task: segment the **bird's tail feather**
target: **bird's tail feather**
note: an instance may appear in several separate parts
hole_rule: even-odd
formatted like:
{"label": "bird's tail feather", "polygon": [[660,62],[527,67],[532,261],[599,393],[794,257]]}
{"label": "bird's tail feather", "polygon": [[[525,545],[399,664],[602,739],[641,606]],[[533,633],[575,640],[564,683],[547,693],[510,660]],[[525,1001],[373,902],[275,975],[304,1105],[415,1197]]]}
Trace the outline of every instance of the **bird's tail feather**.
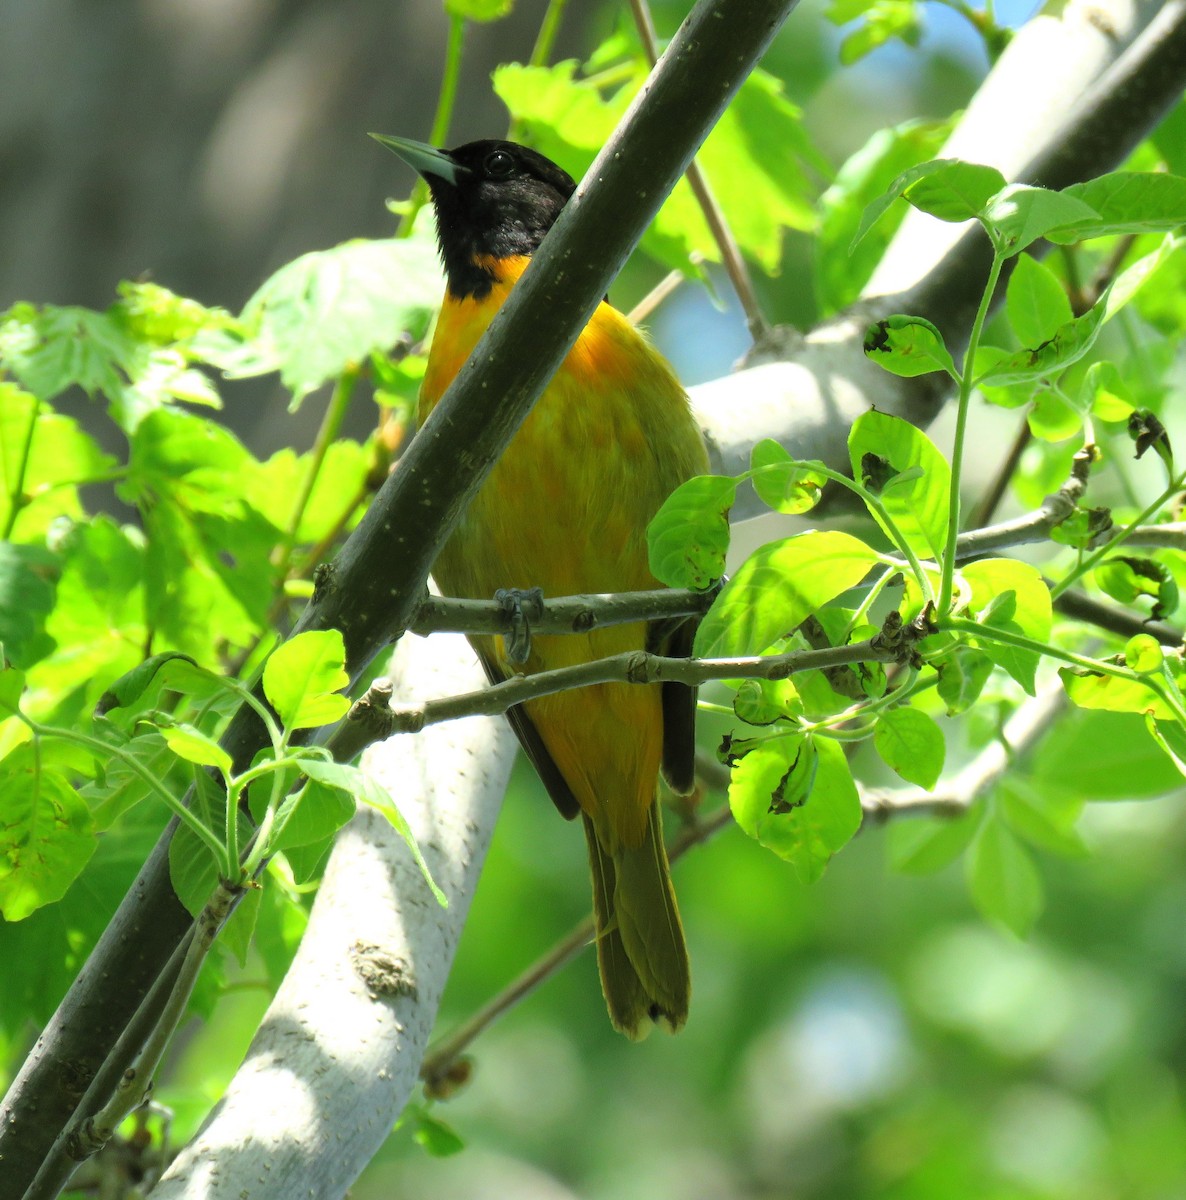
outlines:
{"label": "bird's tail feather", "polygon": [[689,962],[663,840],[658,800],[652,804],[641,846],[607,851],[588,815],[584,819],[592,873],[599,970],[606,1002],[613,1025],[632,1039],[644,1038],[656,1021],[675,1033],[686,1022],[690,993]]}

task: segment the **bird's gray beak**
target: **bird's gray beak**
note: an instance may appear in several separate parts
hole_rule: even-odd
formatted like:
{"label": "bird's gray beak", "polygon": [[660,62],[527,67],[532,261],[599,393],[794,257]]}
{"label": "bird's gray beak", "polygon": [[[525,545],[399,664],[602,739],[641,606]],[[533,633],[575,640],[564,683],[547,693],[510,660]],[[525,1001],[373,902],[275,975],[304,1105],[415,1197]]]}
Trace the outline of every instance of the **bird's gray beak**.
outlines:
{"label": "bird's gray beak", "polygon": [[395,153],[422,176],[439,178],[456,187],[461,176],[470,174],[469,170],[456,163],[444,152],[425,143],[407,139],[371,133],[371,137]]}

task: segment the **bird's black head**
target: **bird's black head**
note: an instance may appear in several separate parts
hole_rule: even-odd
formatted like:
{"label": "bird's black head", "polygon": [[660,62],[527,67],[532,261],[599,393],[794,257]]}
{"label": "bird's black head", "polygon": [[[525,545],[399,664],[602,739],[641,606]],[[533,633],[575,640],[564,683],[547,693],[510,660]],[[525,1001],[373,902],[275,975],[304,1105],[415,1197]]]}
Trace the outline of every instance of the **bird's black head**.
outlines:
{"label": "bird's black head", "polygon": [[517,143],[493,140],[476,141],[448,151],[401,139],[373,135],[417,170],[427,180],[435,209],[440,247],[451,292],[458,297],[487,295],[495,277],[490,260],[533,255],[576,187],[571,177],[549,159]]}

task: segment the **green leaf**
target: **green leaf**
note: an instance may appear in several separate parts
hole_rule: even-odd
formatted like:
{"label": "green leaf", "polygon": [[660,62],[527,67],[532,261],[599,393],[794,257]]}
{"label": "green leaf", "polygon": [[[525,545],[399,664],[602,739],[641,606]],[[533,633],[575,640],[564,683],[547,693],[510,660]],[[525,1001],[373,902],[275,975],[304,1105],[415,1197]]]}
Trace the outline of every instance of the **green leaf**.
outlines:
{"label": "green leaf", "polygon": [[396,1130],[409,1129],[413,1139],[432,1157],[448,1157],[465,1149],[465,1143],[453,1128],[430,1113],[423,1104],[408,1104],[396,1125]]}
{"label": "green leaf", "polygon": [[1074,319],[1064,286],[1050,269],[1027,254],[1021,254],[1018,259],[1007,286],[1006,309],[1010,325],[1023,346],[1036,346],[1051,338],[1059,328]]}
{"label": "green leaf", "polygon": [[1090,411],[1097,419],[1105,421],[1127,421],[1134,410],[1132,394],[1119,368],[1110,361],[1091,363],[1085,372],[1080,391],[1080,406],[1083,411]]}
{"label": "green leaf", "polygon": [[[368,478],[374,459],[372,448],[348,439],[340,439],[329,444],[318,464],[313,488],[303,509],[294,539],[299,544],[316,544],[343,525],[343,520],[367,493]],[[244,499],[277,529],[287,529],[293,516],[294,498],[299,495],[314,460],[313,453],[298,456],[290,448],[277,451],[244,479]]]}
{"label": "green leaf", "polygon": [[1034,437],[1050,442],[1060,442],[1077,434],[1083,426],[1083,415],[1068,402],[1064,394],[1051,390],[1040,390],[1027,414],[1027,422]]}
{"label": "green leaf", "polygon": [[1004,177],[997,168],[955,160],[938,160],[932,165],[937,168],[927,172],[906,186],[902,193],[909,203],[921,211],[949,223],[957,223],[976,218],[982,214],[1005,185]]}
{"label": "green leaf", "polygon": [[[913,550],[922,557],[938,559],[945,544],[949,510],[950,467],[938,449],[920,429],[900,418],[872,410],[858,417],[849,434],[848,446],[854,477],[879,496],[894,525]],[[891,538],[890,530],[875,511],[871,513]]]}
{"label": "green leaf", "polygon": [[[90,807],[97,832],[106,833],[133,808],[145,799],[160,800],[144,778],[122,759],[113,755],[102,767],[96,777],[78,790]],[[159,780],[173,794],[182,794],[192,777],[192,769],[173,754],[156,728],[123,743],[123,748],[145,772]]]}
{"label": "green leaf", "polygon": [[950,132],[950,122],[913,121],[873,133],[868,142],[845,162],[819,201],[820,221],[813,258],[817,304],[824,315],[838,311],[855,300],[877,266],[906,208],[900,205],[896,217],[887,217],[868,233],[854,252],[849,251],[866,206],[882,194],[901,171],[933,156]]}
{"label": "green leaf", "polygon": [[50,400],[74,384],[93,396],[99,392],[114,400],[122,395],[128,378],[136,375],[148,361],[149,348],[130,334],[115,316],[79,307],[36,306],[18,303],[0,318],[0,363],[40,400]]}
{"label": "green leaf", "polygon": [[990,815],[981,825],[972,843],[966,860],[967,880],[972,899],[983,915],[1020,936],[1026,936],[1043,908],[1043,892],[1041,880],[1029,855],[998,817]]}
{"label": "green leaf", "polygon": [[737,822],[750,836],[793,865],[800,880],[808,884],[819,878],[833,854],[847,844],[861,823],[861,804],[842,748],[830,739],[793,736],[772,739],[744,757],[734,768],[729,791],[730,807]]}
{"label": "green leaf", "polygon": [[486,23],[499,20],[509,15],[513,6],[513,0],[445,0],[445,11],[451,15],[478,22]]}
{"label": "green leaf", "polygon": [[1086,354],[1097,338],[1107,315],[1106,300],[1102,298],[1088,312],[1058,327],[1050,337],[1035,347],[1008,354],[998,360],[976,383],[997,385],[1023,383],[1054,376]]}
{"label": "green leaf", "polygon": [[702,590],[709,587],[724,574],[725,558],[729,543],[728,514],[735,500],[736,484],[732,478],[717,476],[698,476],[685,482],[670,495],[653,518],[647,530],[649,567],[656,579],[669,586]]}
{"label": "green leaf", "polygon": [[1126,605],[1132,605],[1139,597],[1152,597],[1155,601],[1150,614],[1151,619],[1162,620],[1172,615],[1179,606],[1179,591],[1176,579],[1166,564],[1150,558],[1133,556],[1114,555],[1096,567],[1092,574],[1095,583],[1110,597]]}
{"label": "green leaf", "polygon": [[1121,172],[1112,173],[1064,188],[1062,194],[1086,205],[1099,216],[1085,231],[1055,229],[1047,235],[1052,242],[1067,243],[1092,237],[1171,231],[1186,223],[1186,179],[1162,172]]}
{"label": "green leaf", "polygon": [[[71,418],[52,412],[43,402],[10,382],[0,381],[0,528],[6,528],[12,517],[12,501],[17,496],[20,510],[13,534],[20,541],[42,531],[46,518],[78,511],[72,487],[104,477],[116,463]],[[25,519],[31,507],[42,507],[45,519],[28,530]]]}
{"label": "green leaf", "polygon": [[338,788],[351,794],[361,803],[383,815],[406,844],[434,897],[442,907],[448,907],[448,899],[434,881],[409,825],[400,812],[393,798],[383,785],[364,769],[344,764],[313,760],[304,760],[301,767],[311,779],[330,787]]}
{"label": "green leaf", "polygon": [[161,733],[167,745],[176,755],[186,761],[202,766],[210,766],[218,769],[227,777],[233,771],[233,763],[230,755],[214,740],[192,725],[184,723],[162,727]]}
{"label": "green leaf", "polygon": [[1141,717],[1133,714],[1069,708],[1034,750],[1032,769],[1033,785],[1042,793],[1061,787],[1089,802],[1139,799],[1160,796],[1182,785],[1177,772],[1146,735]]}
{"label": "green leaf", "polygon": [[1146,683],[1104,673],[1081,672],[1065,666],[1059,672],[1070,700],[1078,707],[1120,713],[1150,714],[1164,720],[1177,719],[1174,710],[1160,699]]}
{"label": "green leaf", "polygon": [[46,621],[46,631],[56,644],[56,649],[30,670],[37,689],[62,701],[76,694],[81,698],[81,707],[91,708],[98,700],[109,680],[133,668],[140,661],[149,637],[145,624],[144,555],[143,537],[138,530],[121,527],[108,517],[95,517],[88,523],[74,525],[60,547],[62,562],[57,588],[57,603]]}
{"label": "green leaf", "polygon": [[344,667],[345,657],[344,641],[340,630],[304,631],[275,649],[264,668],[263,685],[266,696],[279,715],[286,730],[317,727],[335,722],[343,717],[350,707],[350,700],[339,692],[350,684]]}
{"label": "green leaf", "polygon": [[191,657],[174,651],[152,655],[121,676],[104,692],[96,706],[96,715],[102,716],[115,709],[130,706],[136,703],[157,678],[158,673],[167,663],[178,659],[187,663],[196,669],[201,670]]}
{"label": "green leaf", "polygon": [[329,786],[315,779],[309,779],[305,786],[289,794],[278,807],[269,853],[320,843],[330,838],[354,815],[356,808],[353,793],[340,786]]}
{"label": "green leaf", "polygon": [[760,500],[776,511],[789,515],[798,515],[811,510],[820,499],[826,479],[821,470],[823,464],[809,461],[801,462],[794,460],[780,444],[772,439],[764,439],[755,445],[751,455],[751,482]]}
{"label": "green leaf", "polygon": [[249,299],[240,318],[252,334],[246,344],[228,345],[213,360],[231,376],[257,375],[278,369],[284,384],[292,391],[294,405],[312,390],[365,360],[375,350],[386,350],[406,335],[416,340],[424,336],[443,290],[440,264],[429,234],[412,239],[353,240],[329,250],[307,253],[282,267]]}
{"label": "green leaf", "polygon": [[[1052,609],[1049,590],[1039,571],[1030,564],[1011,559],[984,559],[961,568],[962,577],[972,591],[971,607],[985,625],[1021,635],[1039,642],[1048,641],[1052,625]],[[1003,668],[1030,694],[1034,694],[1035,675],[1039,657],[1038,653],[995,642],[986,637],[980,640],[982,649],[995,663]]]}
{"label": "green leaf", "polygon": [[1157,639],[1147,634],[1137,634],[1126,643],[1124,655],[1126,664],[1130,669],[1142,674],[1154,673],[1160,670],[1165,657],[1161,646]]}
{"label": "green leaf", "polygon": [[1055,230],[1070,231],[1086,227],[1098,220],[1096,211],[1081,200],[1066,194],[1020,184],[1012,184],[1000,190],[984,208],[981,219],[999,253],[1013,255]]}
{"label": "green leaf", "polygon": [[1084,798],[1064,788],[1037,788],[1027,781],[1013,776],[1005,776],[1000,789],[1001,812],[1006,823],[1014,833],[1040,849],[1071,858],[1086,858],[1090,852],[1074,827],[1084,807]]}
{"label": "green leaf", "polygon": [[1061,520],[1051,530],[1049,535],[1051,540],[1056,543],[1071,546],[1077,549],[1086,549],[1102,534],[1112,528],[1113,522],[1110,510],[1103,508],[1085,509],[1077,506],[1071,514]]}
{"label": "green leaf", "polygon": [[260,912],[262,899],[262,888],[257,885],[247,887],[219,935],[219,942],[236,960],[240,968],[246,967],[252,940],[254,936]]}
{"label": "green leaf", "polygon": [[229,646],[246,646],[254,641],[264,626],[274,595],[271,555],[282,534],[245,499],[250,478],[260,465],[228,430],[182,411],[162,409],[147,415],[131,437],[128,477],[119,489],[121,498],[140,509],[148,536],[144,569],[147,615],[157,635],[170,647],[182,650],[204,663],[216,662]]}
{"label": "green leaf", "polygon": [[984,652],[966,645],[957,645],[951,652],[935,663],[938,675],[937,691],[947,707],[947,716],[953,716],[968,710],[976,703],[994,667],[992,659]]}
{"label": "green leaf", "polygon": [[863,347],[865,355],[893,374],[903,377],[913,377],[942,370],[954,379],[958,379],[958,372],[938,328],[923,318],[894,314],[867,327]]}
{"label": "green leaf", "polygon": [[1005,186],[1004,176],[994,168],[965,163],[958,160],[935,159],[913,166],[902,172],[889,186],[884,194],[867,207],[850,249],[855,250],[866,235],[896,200],[904,196],[913,204],[917,199],[931,215],[950,214],[941,219],[959,221],[978,216],[993,195]]}
{"label": "green leaf", "polygon": [[851,65],[894,38],[912,46],[917,45],[922,33],[922,24],[917,3],[913,0],[873,0],[868,9],[866,19],[841,42],[840,59],[844,65]]}
{"label": "green leaf", "polygon": [[881,560],[860,540],[839,531],[811,531],[760,547],[727,583],[701,623],[696,636],[694,652],[698,658],[758,654],[795,629],[808,616],[856,584]]}
{"label": "green leaf", "polygon": [[[759,70],[749,76],[696,156],[743,252],[773,274],[781,261],[783,231],[789,229],[808,230],[814,226],[814,186],[806,168],[826,175],[828,168],[805,134],[801,110],[786,98],[781,81]],[[624,81],[608,99],[593,81],[576,78],[577,64],[569,60],[547,68],[510,64],[496,69],[493,79],[495,90],[524,131],[525,140],[580,179],[621,118],[649,72],[644,59],[637,54],[614,75]],[[679,181],[641,241],[641,249],[670,268],[690,273],[689,257],[695,252],[708,261],[719,261],[720,250],[686,181]]]}
{"label": "green leaf", "polygon": [[6,541],[0,541],[0,643],[5,658],[16,666],[29,667],[54,649],[54,641],[46,632],[46,621],[55,604],[55,589],[51,580],[56,566],[55,557],[39,547],[15,545]]}
{"label": "green leaf", "polygon": [[60,900],[94,853],[97,844],[92,819],[87,807],[66,777],[41,765],[35,746],[26,742],[0,761],[0,898],[0,914],[8,922],[21,921],[42,906]]}
{"label": "green leaf", "polygon": [[914,707],[902,706],[883,713],[877,722],[874,732],[874,745],[884,762],[902,778],[929,791],[933,789],[941,774],[945,759],[946,745],[943,735],[935,720]]}
{"label": "green leaf", "polygon": [[769,726],[781,721],[791,720],[803,714],[804,706],[792,679],[771,680],[745,679],[741,681],[734,696],[732,705],[735,715],[747,724],[757,727]]}
{"label": "green leaf", "polygon": [[967,847],[980,824],[982,809],[978,806],[967,810],[955,817],[921,817],[891,822],[886,831],[886,838],[889,861],[895,870],[907,875],[923,875],[935,873],[952,863]]}

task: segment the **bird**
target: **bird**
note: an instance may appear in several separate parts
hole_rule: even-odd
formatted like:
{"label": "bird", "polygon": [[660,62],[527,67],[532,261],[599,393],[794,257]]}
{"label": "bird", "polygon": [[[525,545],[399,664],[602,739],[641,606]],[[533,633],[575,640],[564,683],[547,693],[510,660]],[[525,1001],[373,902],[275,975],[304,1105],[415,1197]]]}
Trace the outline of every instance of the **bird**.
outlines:
{"label": "bird", "polygon": [[[646,527],[667,496],[684,481],[709,471],[705,446],[686,393],[670,364],[640,330],[606,300],[602,301],[445,544],[431,571],[443,595],[475,600],[541,589],[546,597],[659,588],[648,566]],[[672,683],[645,685],[613,682],[548,695],[509,709],[509,722],[561,815],[582,821],[588,844],[599,971],[611,1023],[635,1041],[658,1025],[675,1033],[686,1021],[691,993],[689,961],[663,837],[658,787],[660,772],[677,793],[694,790],[695,689]],[[536,150],[507,140],[479,140],[448,150],[405,139],[373,134],[428,183],[447,289],[435,324],[419,399],[419,422],[423,424],[504,302],[576,188],[570,175]],[[596,626],[584,632],[530,636],[525,662],[500,635],[469,638],[490,681],[572,666],[630,650],[690,656],[693,620]]]}

